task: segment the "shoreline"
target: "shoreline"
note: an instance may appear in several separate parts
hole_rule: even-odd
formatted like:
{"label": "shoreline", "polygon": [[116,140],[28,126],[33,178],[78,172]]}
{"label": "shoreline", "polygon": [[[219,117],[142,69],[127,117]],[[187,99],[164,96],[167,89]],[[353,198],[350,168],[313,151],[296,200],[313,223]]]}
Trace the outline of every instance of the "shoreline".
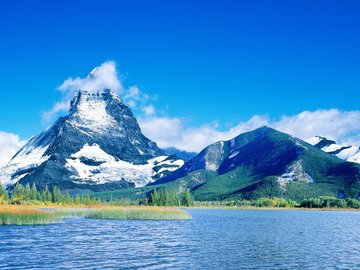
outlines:
{"label": "shoreline", "polygon": [[8,204],[0,204],[0,212],[3,207],[17,208],[30,209],[28,208],[36,209],[44,211],[55,211],[59,209],[74,209],[72,210],[79,209],[77,210],[85,209],[83,210],[90,209],[94,210],[107,209],[159,209],[157,210],[166,209],[189,209],[208,210],[206,209],[213,210],[266,210],[270,211],[272,210],[277,211],[281,210],[292,211],[353,211],[358,212],[360,209],[352,208],[317,208],[295,207],[247,207],[225,206],[191,206],[187,207],[181,206],[161,206],[139,205],[76,205],[44,204],[26,204],[22,205]]}
{"label": "shoreline", "polygon": [[257,210],[278,211],[282,211],[280,210],[289,211],[349,211],[360,212],[360,209],[350,208],[313,208],[293,207],[236,207],[228,206],[230,207],[224,206],[203,206],[205,207],[199,206],[195,206],[191,207],[181,207],[181,209],[190,209],[207,210],[205,209],[214,210],[246,210]]}

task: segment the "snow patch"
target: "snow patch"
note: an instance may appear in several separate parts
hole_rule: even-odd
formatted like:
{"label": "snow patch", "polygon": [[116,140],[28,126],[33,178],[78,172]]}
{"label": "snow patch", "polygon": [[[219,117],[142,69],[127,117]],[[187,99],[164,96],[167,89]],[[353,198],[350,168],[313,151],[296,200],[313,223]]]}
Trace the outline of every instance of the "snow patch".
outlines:
{"label": "snow patch", "polygon": [[228,158],[231,159],[238,155],[240,152],[239,151],[235,151],[235,152],[231,154]]}
{"label": "snow patch", "polygon": [[102,150],[99,145],[95,144],[91,145],[85,144],[81,150],[71,155],[71,158],[66,159],[65,167],[73,174],[72,178],[75,182],[85,184],[102,184],[124,180],[131,183],[134,183],[136,187],[141,187],[154,181],[153,176],[159,173],[154,171],[154,166],[170,165],[177,167],[161,168],[163,172],[176,170],[185,163],[178,160],[174,161],[166,160],[169,156],[162,156],[151,159],[145,164],[135,164],[121,160],[119,160]]}
{"label": "snow patch", "polygon": [[326,146],[320,149],[328,153],[331,152],[337,151],[338,150],[342,148],[342,146],[336,144],[332,144],[328,146]]}
{"label": "snow patch", "polygon": [[185,162],[182,160],[166,160],[157,164],[155,163],[156,166],[164,166],[156,173],[159,174],[163,173],[167,171],[170,172],[174,171],[183,166]]}
{"label": "snow patch", "polygon": [[83,91],[80,96],[80,100],[77,106],[77,110],[74,114],[70,122],[73,126],[75,126],[88,129],[93,131],[97,131],[105,129],[112,126],[116,125],[116,120],[111,117],[106,110],[106,103],[104,100],[95,97],[99,93],[93,94],[87,93]]}
{"label": "snow patch", "polygon": [[[338,158],[351,162],[360,163],[360,148],[356,146],[351,146],[339,145],[335,143],[333,143],[329,145],[322,148],[320,149],[327,153],[332,153],[338,151],[340,152],[335,154]],[[323,140],[326,140],[326,138],[318,136],[315,137],[308,140],[306,141],[314,146]]]}
{"label": "snow patch", "polygon": [[347,160],[349,161],[359,163],[360,163],[360,149],[358,149],[357,153],[356,153]]}
{"label": "snow patch", "polygon": [[306,142],[312,145],[315,145],[319,143],[319,142],[323,140],[321,137],[317,136],[315,136],[315,137],[305,140]]}
{"label": "snow patch", "polygon": [[354,146],[350,146],[352,147],[343,150],[337,154],[338,157],[345,160],[351,161],[357,158],[359,158],[360,151],[359,147]]}
{"label": "snow patch", "polygon": [[[44,156],[45,153],[49,146],[49,145],[42,147],[36,147],[33,145],[29,145],[31,146],[25,147],[18,152],[13,158],[8,165],[2,168],[0,175],[0,181],[3,186],[7,187],[16,183],[22,178],[28,174],[28,173],[21,174],[22,171],[27,171],[40,165],[44,162],[49,159],[49,156]],[[12,177],[17,174],[20,174],[14,177]]]}
{"label": "snow patch", "polygon": [[94,144],[91,146],[87,144],[85,144],[81,150],[76,153],[71,155],[71,157],[76,158],[80,158],[82,157],[96,161],[100,161],[111,162],[116,160],[110,155],[103,151],[98,144]]}

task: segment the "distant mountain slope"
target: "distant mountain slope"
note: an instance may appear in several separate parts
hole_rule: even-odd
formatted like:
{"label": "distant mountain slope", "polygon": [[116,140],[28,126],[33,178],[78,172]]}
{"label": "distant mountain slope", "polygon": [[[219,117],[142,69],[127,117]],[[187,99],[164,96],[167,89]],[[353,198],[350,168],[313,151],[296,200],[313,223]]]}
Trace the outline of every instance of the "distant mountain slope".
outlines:
{"label": "distant mountain slope", "polygon": [[327,154],[315,147],[299,139],[267,127],[262,127],[251,132],[245,133],[229,141],[218,142],[207,147],[196,156],[170,175],[149,185],[164,185],[178,187],[189,187],[197,199],[204,200],[213,200],[231,198],[249,198],[261,196],[283,196],[292,198],[310,195],[324,195],[328,194],[335,195],[342,194],[354,197],[358,196],[360,189],[360,166],[340,160]]}
{"label": "distant mountain slope", "polygon": [[319,136],[317,136],[307,140],[308,143],[326,152],[327,153],[334,155],[341,159],[351,162],[353,162],[360,163],[360,147],[356,146],[338,145],[335,141],[329,140],[327,138]]}
{"label": "distant mountain slope", "polygon": [[15,183],[36,183],[38,187],[58,185],[63,189],[84,189],[97,190],[141,186],[153,181],[182,166],[184,161],[167,156],[158,146],[143,135],[137,122],[131,111],[116,94],[106,90],[101,90],[97,93],[89,93],[85,91],[79,91],[72,101],[70,110],[68,115],[57,120],[48,130],[33,138],[13,157],[9,164],[0,171],[0,181],[10,189]]}
{"label": "distant mountain slope", "polygon": [[183,151],[173,147],[169,148],[164,148],[163,150],[166,154],[170,156],[171,155],[175,155],[180,159],[187,161],[191,159],[197,155],[199,153],[193,152],[191,152]]}

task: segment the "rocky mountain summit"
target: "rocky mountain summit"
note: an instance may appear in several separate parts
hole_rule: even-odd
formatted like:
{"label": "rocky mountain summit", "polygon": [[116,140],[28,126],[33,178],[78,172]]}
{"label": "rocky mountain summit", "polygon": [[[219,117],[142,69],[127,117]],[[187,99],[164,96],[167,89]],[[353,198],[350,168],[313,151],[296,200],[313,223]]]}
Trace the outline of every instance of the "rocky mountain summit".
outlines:
{"label": "rocky mountain summit", "polygon": [[96,190],[143,186],[157,179],[182,166],[184,162],[174,156],[168,156],[155,143],[144,136],[131,110],[124,104],[119,96],[107,89],[95,93],[79,90],[71,102],[70,109],[68,115],[61,117],[49,128],[39,135],[34,137],[23,147],[19,151],[5,167],[1,170],[0,177],[2,184],[9,188],[18,183],[35,183],[40,187],[57,185],[64,189],[83,189]]}

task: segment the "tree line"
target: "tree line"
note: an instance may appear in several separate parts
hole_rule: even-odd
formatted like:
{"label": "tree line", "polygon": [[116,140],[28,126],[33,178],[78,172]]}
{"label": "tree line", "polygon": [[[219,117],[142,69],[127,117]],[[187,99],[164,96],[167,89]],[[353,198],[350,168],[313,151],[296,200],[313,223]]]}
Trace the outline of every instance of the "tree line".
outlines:
{"label": "tree line", "polygon": [[194,200],[190,193],[189,189],[184,189],[180,194],[175,190],[169,190],[166,188],[153,190],[150,194],[143,199],[136,201],[122,200],[110,199],[110,201],[103,202],[102,200],[92,197],[88,194],[82,195],[77,194],[72,197],[69,192],[62,193],[59,187],[55,186],[50,189],[46,186],[42,191],[39,191],[35,183],[31,185],[27,183],[24,187],[22,184],[16,184],[10,196],[8,192],[0,185],[0,203],[23,204],[52,203],[84,205],[92,205],[105,203],[112,205],[139,205],[162,206],[186,206],[186,207],[194,205]]}
{"label": "tree line", "polygon": [[0,202],[8,202],[12,204],[25,204],[42,202],[45,203],[58,203],[67,204],[88,205],[92,205],[101,203],[101,200],[92,197],[88,194],[82,195],[76,194],[75,196],[71,196],[69,192],[62,193],[59,187],[55,186],[50,190],[47,185],[42,191],[38,190],[35,183],[31,184],[33,185],[28,184],[24,186],[21,184],[16,184],[11,195],[0,185]]}
{"label": "tree line", "polygon": [[335,197],[327,196],[321,196],[319,197],[306,199],[300,202],[299,206],[305,208],[350,208],[359,209],[360,207],[360,201],[356,199],[348,198],[344,199],[340,199]]}
{"label": "tree line", "polygon": [[235,200],[213,201],[198,201],[194,204],[197,206],[206,207],[236,207],[240,208],[253,207],[262,207],[285,208],[347,208],[360,209],[360,201],[356,199],[348,198],[344,199],[340,199],[335,197],[327,196],[320,196],[313,198],[309,198],[299,201],[294,201],[289,199],[276,197],[272,198],[260,198],[252,200]]}
{"label": "tree line", "polygon": [[344,199],[328,196],[321,196],[313,198],[308,198],[298,202],[289,199],[276,197],[272,198],[261,198],[253,200],[239,200],[209,201],[195,202],[189,190],[185,188],[180,194],[175,190],[170,190],[166,188],[155,189],[144,198],[137,201],[121,200],[110,199],[110,201],[103,202],[101,199],[96,199],[88,194],[71,196],[69,192],[62,193],[59,187],[55,186],[50,189],[46,186],[42,191],[38,191],[35,183],[30,186],[30,184],[25,185],[17,184],[14,188],[11,195],[0,185],[0,204],[4,203],[19,204],[57,203],[61,204],[90,205],[100,204],[104,203],[114,205],[140,205],[163,206],[183,206],[187,207],[191,206],[218,207],[216,206],[237,207],[271,207],[284,208],[288,207],[311,208],[349,208],[360,209],[360,200],[348,198]]}
{"label": "tree line", "polygon": [[147,199],[147,203],[148,205],[157,206],[182,206],[189,207],[194,205],[194,200],[190,193],[189,189],[184,189],[179,195],[177,191],[178,190],[168,190],[167,188],[163,188],[161,189],[154,189],[150,194]]}

